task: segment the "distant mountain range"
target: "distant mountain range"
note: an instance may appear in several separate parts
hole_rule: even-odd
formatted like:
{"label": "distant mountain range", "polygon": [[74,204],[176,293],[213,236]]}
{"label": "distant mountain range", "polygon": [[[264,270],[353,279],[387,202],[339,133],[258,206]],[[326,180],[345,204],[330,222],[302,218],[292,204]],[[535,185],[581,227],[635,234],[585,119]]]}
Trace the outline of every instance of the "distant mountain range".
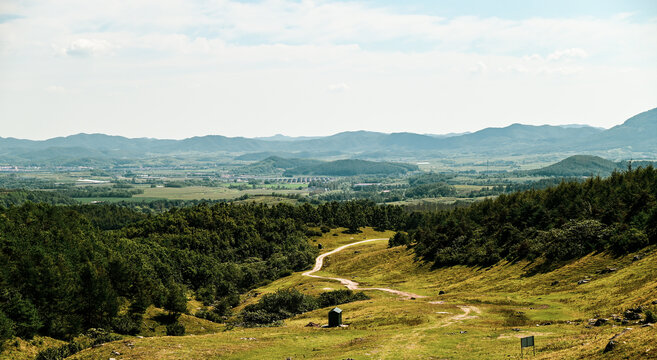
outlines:
{"label": "distant mountain range", "polygon": [[384,133],[365,131],[344,132],[324,137],[288,137],[281,135],[265,138],[228,137],[215,135],[188,138],[183,140],[165,140],[146,138],[129,138],[99,134],[81,134],[38,141],[9,138],[0,138],[0,164],[45,164],[78,160],[101,161],[112,159],[139,159],[147,157],[193,155],[232,154],[240,161],[258,161],[273,155],[298,158],[358,157],[363,158],[425,158],[433,156],[449,156],[453,154],[482,154],[499,156],[564,152],[583,153],[608,152],[638,154],[657,156],[657,108],[639,114],[608,130],[587,126],[538,126],[515,124],[502,128],[488,128],[472,133],[439,136],[410,133]]}

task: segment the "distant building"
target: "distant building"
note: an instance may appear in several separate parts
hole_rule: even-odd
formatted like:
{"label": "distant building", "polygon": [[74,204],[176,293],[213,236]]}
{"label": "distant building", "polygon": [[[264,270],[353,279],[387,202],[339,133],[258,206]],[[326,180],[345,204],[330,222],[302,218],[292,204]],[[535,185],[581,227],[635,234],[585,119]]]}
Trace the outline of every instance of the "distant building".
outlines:
{"label": "distant building", "polygon": [[338,327],[342,325],[342,311],[340,308],[336,307],[329,311],[328,317],[329,321],[329,327]]}

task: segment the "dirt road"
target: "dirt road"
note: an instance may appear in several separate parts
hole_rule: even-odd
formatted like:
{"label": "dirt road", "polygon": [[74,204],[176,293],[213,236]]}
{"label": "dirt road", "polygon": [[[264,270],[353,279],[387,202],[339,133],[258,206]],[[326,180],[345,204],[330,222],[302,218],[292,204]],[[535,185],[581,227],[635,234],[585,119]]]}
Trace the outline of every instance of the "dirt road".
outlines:
{"label": "dirt road", "polygon": [[378,238],[376,239],[370,239],[356,242],[344,245],[324,254],[319,255],[316,259],[315,265],[313,269],[303,273],[301,275],[316,278],[338,281],[349,289],[354,290],[374,290],[383,291],[395,294],[405,298],[424,298],[425,296],[387,288],[363,288],[359,287],[359,283],[349,279],[329,277],[313,275],[314,272],[320,271],[323,265],[324,258],[343,250],[349,247],[375,241],[387,241],[387,238]]}

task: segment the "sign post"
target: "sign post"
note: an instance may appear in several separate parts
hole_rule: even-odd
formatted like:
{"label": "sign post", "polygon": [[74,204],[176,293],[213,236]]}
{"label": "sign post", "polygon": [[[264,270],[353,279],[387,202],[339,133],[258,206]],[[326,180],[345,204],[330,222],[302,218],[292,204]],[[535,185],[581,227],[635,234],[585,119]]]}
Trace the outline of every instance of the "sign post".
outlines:
{"label": "sign post", "polygon": [[521,341],[521,357],[523,357],[524,356],[523,351],[524,348],[528,347],[532,347],[534,356],[535,356],[535,349],[534,340],[534,336],[528,336],[530,337],[525,337],[520,339]]}

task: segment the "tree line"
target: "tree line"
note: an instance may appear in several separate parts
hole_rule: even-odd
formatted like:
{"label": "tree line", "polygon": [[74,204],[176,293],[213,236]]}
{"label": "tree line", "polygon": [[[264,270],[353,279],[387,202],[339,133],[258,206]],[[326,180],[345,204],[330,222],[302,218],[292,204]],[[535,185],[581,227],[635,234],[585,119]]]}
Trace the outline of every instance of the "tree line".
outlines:
{"label": "tree line", "polygon": [[435,212],[415,212],[409,215],[406,225],[407,235],[401,232],[392,239],[391,246],[406,244],[413,249],[417,258],[438,266],[448,266],[458,264],[486,266],[494,264],[503,259],[513,261],[523,259],[535,260],[541,258],[548,267],[596,251],[609,251],[619,255],[635,251],[648,245],[657,243],[657,171],[651,166],[621,172],[617,171],[607,178],[594,177],[582,182],[570,182],[562,181],[559,185],[540,190],[532,189],[477,202],[470,206]]}
{"label": "tree line", "polygon": [[[271,206],[260,204],[202,203],[191,207],[175,208],[160,214],[145,214],[130,208],[107,204],[59,206],[28,202],[18,206],[0,207],[0,341],[15,336],[27,339],[39,334],[61,339],[69,339],[91,328],[102,328],[125,334],[138,334],[146,308],[152,305],[166,309],[174,316],[187,311],[186,304],[190,295],[219,311],[219,315],[238,304],[240,293],[296,271],[307,269],[314,261],[318,251],[308,240],[308,236],[317,235],[316,227],[345,227],[355,232],[361,226],[375,226],[381,229],[401,229],[405,214],[402,208],[378,206],[368,201],[296,206],[281,204]],[[174,322],[171,331],[176,331]]]}

